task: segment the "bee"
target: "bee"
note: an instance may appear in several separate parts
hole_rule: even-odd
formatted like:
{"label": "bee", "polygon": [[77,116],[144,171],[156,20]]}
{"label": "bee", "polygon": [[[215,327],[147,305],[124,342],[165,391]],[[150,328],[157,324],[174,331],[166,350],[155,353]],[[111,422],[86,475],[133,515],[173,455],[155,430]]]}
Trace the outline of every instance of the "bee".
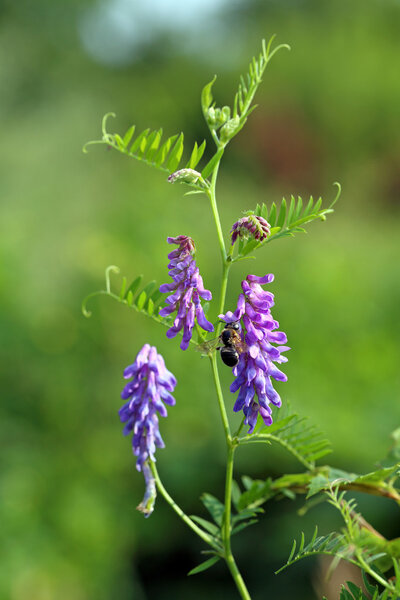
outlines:
{"label": "bee", "polygon": [[223,363],[230,367],[235,367],[239,361],[239,355],[247,350],[247,347],[240,334],[240,326],[239,322],[226,323],[221,335],[217,338],[203,343],[197,349],[204,354],[207,354],[215,350],[219,350]]}

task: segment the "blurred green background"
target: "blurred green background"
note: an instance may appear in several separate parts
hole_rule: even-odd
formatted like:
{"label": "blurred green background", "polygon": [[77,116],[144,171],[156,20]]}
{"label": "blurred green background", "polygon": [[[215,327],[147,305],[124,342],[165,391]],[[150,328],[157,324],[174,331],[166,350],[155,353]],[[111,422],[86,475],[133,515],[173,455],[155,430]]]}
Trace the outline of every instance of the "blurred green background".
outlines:
{"label": "blurred green background", "polygon": [[[167,281],[167,235],[188,234],[197,241],[197,258],[207,288],[217,290],[220,275],[218,247],[208,203],[201,196],[183,197],[184,187],[167,185],[165,175],[99,146],[83,156],[80,148],[87,140],[99,138],[102,114],[112,110],[118,115],[109,128],[122,132],[133,122],[140,128],[162,126],[169,136],[183,129],[188,145],[207,136],[198,100],[202,86],[218,73],[214,96],[219,104],[231,104],[239,77],[264,38],[274,33],[293,50],[279,53],[269,65],[256,100],[259,107],[226,153],[217,190],[225,236],[242,211],[292,194],[323,196],[327,205],[334,196],[333,181],[342,183],[343,193],[334,215],[325,223],[311,223],[308,235],[277,241],[258,254],[257,262],[242,262],[232,271],[227,306],[234,307],[241,279],[249,273],[274,272],[275,315],[289,339],[288,383],[280,386],[281,396],[326,432],[333,444],[332,464],[347,470],[369,472],[388,449],[390,432],[399,425],[400,187],[400,95],[399,58],[400,5],[398,0],[239,0],[235,2],[94,0],[89,1],[4,0],[0,3],[1,159],[0,305],[2,394],[0,427],[2,444],[0,491],[0,598],[15,600],[163,599],[234,598],[236,593],[223,565],[191,579],[185,574],[201,560],[201,545],[160,499],[149,521],[134,509],[143,495],[143,483],[117,417],[123,370],[146,341],[155,344],[178,379],[177,403],[161,426],[167,449],[158,452],[159,471],[168,490],[189,514],[205,515],[198,497],[204,490],[222,497],[225,453],[221,425],[207,363],[193,351],[182,352],[152,321],[106,298],[92,301],[93,318],[85,320],[79,311],[82,297],[103,286],[104,267],[117,264],[130,280],[142,272],[147,280]],[[300,517],[295,512],[303,503],[286,500],[269,507],[259,526],[246,530],[233,546],[255,600],[266,598],[314,598],[319,565],[307,561],[276,577],[273,573],[286,560],[293,538],[300,529],[309,532],[318,521],[322,534],[341,524],[327,505]],[[298,468],[283,452],[258,448],[239,451],[235,477],[245,473],[262,478]],[[358,498],[367,519],[390,538],[400,535],[400,520],[388,500]],[[221,373],[226,391],[232,376],[227,368]]]}

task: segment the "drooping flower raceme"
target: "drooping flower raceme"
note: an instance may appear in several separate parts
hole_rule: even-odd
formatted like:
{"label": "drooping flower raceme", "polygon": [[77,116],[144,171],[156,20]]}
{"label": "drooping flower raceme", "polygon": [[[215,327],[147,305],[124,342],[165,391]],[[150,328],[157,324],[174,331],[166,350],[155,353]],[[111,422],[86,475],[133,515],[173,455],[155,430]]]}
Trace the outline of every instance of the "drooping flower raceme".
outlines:
{"label": "drooping flower raceme", "polygon": [[238,237],[242,239],[252,237],[261,242],[269,236],[270,232],[270,225],[264,218],[253,214],[254,215],[248,215],[235,222],[231,230],[231,244],[234,245]]}
{"label": "drooping flower raceme", "polygon": [[159,289],[163,293],[171,293],[166,299],[167,306],[160,310],[160,316],[168,316],[176,312],[173,324],[167,331],[167,337],[174,338],[183,327],[183,336],[180,346],[182,350],[187,350],[192,336],[192,331],[196,320],[201,328],[209,332],[214,330],[213,325],[206,319],[200,299],[208,301],[212,299],[212,293],[204,288],[203,281],[194,258],[195,248],[193,240],[187,236],[181,235],[167,238],[168,244],[178,244],[178,248],[167,254],[170,261],[168,267],[173,283],[161,285]]}
{"label": "drooping flower raceme", "polygon": [[127,401],[119,411],[120,421],[126,425],[123,430],[124,436],[133,433],[132,441],[133,453],[137,458],[136,467],[145,477],[146,491],[142,502],[137,508],[143,512],[147,518],[153,510],[156,494],[155,481],[148,461],[156,461],[154,454],[157,447],[165,447],[159,431],[159,425],[157,413],[163,417],[167,416],[166,404],[172,406],[176,403],[172,393],[176,385],[176,378],[167,370],[162,356],[157,353],[157,348],[146,343],[136,356],[135,362],[124,370],[124,379],[131,379],[124,388],[121,394],[121,398]]}
{"label": "drooping flower raceme", "polygon": [[242,283],[243,293],[239,295],[236,312],[229,311],[224,315],[219,316],[226,324],[242,320],[243,326],[242,335],[247,347],[246,351],[240,354],[239,364],[232,370],[236,378],[230,387],[232,394],[239,390],[234,409],[235,413],[243,409],[245,417],[245,423],[249,425],[248,433],[253,433],[259,413],[267,426],[272,424],[271,405],[281,406],[281,398],[272,386],[271,377],[278,381],[287,381],[286,375],[278,369],[274,363],[282,363],[288,361],[281,353],[291,348],[280,344],[285,344],[287,340],[285,333],[276,330],[279,326],[278,322],[273,319],[270,308],[274,305],[274,298],[273,294],[262,289],[261,285],[273,282],[274,276],[270,274],[263,277],[249,275]]}

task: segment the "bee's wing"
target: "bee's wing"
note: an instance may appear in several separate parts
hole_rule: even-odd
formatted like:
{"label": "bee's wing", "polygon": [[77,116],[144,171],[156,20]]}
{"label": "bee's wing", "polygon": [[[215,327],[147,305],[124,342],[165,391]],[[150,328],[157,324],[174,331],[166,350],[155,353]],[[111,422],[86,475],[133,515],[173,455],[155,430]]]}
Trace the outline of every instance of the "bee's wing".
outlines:
{"label": "bee's wing", "polygon": [[221,344],[220,338],[218,337],[211,340],[205,342],[197,346],[196,347],[195,349],[204,355],[206,355],[216,350]]}

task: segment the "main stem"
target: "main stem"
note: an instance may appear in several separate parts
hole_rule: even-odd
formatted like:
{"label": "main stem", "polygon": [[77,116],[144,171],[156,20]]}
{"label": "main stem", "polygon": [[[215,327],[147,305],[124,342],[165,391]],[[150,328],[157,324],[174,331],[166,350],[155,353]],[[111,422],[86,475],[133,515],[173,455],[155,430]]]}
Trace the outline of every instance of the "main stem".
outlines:
{"label": "main stem", "polygon": [[[252,600],[234,559],[231,548],[231,504],[234,455],[236,444],[232,439],[221,386],[219,376],[216,353],[212,353],[210,357],[211,366],[216,393],[227,445],[227,462],[225,486],[225,508],[221,530],[224,549],[224,557],[230,572],[240,595],[243,600]],[[222,276],[219,307],[219,315],[224,312],[225,301],[229,272],[231,264],[231,251],[227,254],[223,237],[216,200],[215,189],[219,165],[217,165],[213,172],[209,194],[210,201],[217,231],[221,254],[223,271]],[[220,323],[215,330],[218,336],[220,333],[222,324]]]}
{"label": "main stem", "polygon": [[225,491],[225,509],[222,533],[225,555],[225,559],[228,567],[231,573],[232,577],[243,600],[251,600],[251,598],[244,581],[234,559],[231,549],[231,501],[232,487],[233,467],[235,447],[230,440],[228,450],[226,476]]}
{"label": "main stem", "polygon": [[223,265],[225,265],[227,257],[223,235],[219,216],[218,207],[217,207],[215,190],[217,177],[219,168],[219,162],[213,172],[211,180],[211,184],[209,189],[208,194],[215,223],[217,229],[217,233]]}

